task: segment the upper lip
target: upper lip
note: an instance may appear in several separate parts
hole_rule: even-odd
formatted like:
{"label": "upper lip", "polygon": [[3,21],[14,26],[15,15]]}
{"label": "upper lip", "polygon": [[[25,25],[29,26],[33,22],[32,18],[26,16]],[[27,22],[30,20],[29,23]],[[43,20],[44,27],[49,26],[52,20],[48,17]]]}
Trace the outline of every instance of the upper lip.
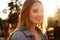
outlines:
{"label": "upper lip", "polygon": [[42,19],[40,18],[35,18],[39,21]]}

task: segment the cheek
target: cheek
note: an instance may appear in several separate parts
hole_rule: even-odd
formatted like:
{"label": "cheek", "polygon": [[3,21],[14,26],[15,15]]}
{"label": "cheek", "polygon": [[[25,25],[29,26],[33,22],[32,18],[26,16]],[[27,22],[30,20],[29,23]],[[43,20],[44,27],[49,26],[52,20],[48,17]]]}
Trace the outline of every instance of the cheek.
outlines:
{"label": "cheek", "polygon": [[29,16],[30,21],[33,21],[35,18],[35,14],[34,13],[30,13]]}

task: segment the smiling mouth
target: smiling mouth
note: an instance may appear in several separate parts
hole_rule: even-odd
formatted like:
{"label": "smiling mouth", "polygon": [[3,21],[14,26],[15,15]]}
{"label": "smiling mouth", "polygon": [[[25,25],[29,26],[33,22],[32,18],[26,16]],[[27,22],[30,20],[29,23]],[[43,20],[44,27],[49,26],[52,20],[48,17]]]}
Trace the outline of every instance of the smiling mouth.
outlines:
{"label": "smiling mouth", "polygon": [[39,21],[41,21],[41,18],[35,18]]}

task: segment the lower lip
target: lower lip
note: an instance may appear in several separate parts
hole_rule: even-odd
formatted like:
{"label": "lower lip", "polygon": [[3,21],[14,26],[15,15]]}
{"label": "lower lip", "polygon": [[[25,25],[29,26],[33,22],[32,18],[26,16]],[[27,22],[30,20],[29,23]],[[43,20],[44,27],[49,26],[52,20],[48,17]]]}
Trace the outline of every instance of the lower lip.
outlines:
{"label": "lower lip", "polygon": [[42,20],[40,19],[36,19],[40,22]]}
{"label": "lower lip", "polygon": [[41,20],[38,19],[39,23]]}

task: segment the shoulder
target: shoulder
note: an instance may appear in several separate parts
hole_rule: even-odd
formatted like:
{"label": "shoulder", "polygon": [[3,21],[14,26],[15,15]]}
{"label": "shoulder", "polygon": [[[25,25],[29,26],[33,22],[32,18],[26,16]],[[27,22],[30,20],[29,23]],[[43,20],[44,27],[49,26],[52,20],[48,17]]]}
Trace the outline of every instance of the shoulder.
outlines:
{"label": "shoulder", "polygon": [[48,37],[45,33],[43,36],[45,40],[48,40]]}
{"label": "shoulder", "polygon": [[23,35],[23,32],[21,31],[15,31],[12,35],[12,36],[16,36]]}
{"label": "shoulder", "polygon": [[26,38],[23,32],[21,31],[16,31],[12,34],[11,39],[12,40],[26,40]]}

